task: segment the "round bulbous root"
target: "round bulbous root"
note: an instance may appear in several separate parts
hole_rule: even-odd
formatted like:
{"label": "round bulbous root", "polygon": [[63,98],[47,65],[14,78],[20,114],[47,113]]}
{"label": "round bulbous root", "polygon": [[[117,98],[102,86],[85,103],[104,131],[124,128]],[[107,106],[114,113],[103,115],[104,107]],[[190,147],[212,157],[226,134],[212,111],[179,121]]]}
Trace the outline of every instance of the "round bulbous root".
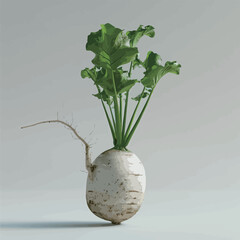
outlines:
{"label": "round bulbous root", "polygon": [[87,204],[90,210],[97,216],[105,220],[110,221],[115,225],[117,225],[135,215],[143,202],[146,183],[145,170],[140,160],[134,153],[130,152],[113,149],[111,149],[99,155],[93,163],[94,169],[90,177],[88,175],[86,195]]}

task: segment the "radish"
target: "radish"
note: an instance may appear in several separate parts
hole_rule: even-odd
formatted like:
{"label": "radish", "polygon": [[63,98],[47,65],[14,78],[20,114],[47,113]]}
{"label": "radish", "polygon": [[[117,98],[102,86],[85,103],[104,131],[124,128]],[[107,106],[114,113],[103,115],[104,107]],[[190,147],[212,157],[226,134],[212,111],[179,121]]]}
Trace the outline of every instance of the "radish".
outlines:
{"label": "radish", "polygon": [[87,191],[86,196],[88,205],[90,209],[94,214],[103,219],[112,221],[112,223],[118,224],[123,221],[128,219],[136,213],[140,207],[143,200],[146,182],[144,168],[140,160],[134,153],[115,149],[110,149],[97,157],[93,164],[96,169],[93,173],[92,179],[88,177],[87,186]]}
{"label": "radish", "polygon": [[[86,159],[86,167],[88,174],[86,193],[87,204],[90,210],[97,216],[103,219],[110,221],[114,224],[118,224],[132,217],[139,209],[143,201],[146,182],[145,171],[143,165],[137,156],[127,148],[130,141],[141,119],[156,86],[159,81],[165,74],[170,73],[179,74],[181,65],[175,61],[171,62],[167,61],[164,65],[160,65],[161,57],[156,53],[149,51],[144,61],[140,60],[138,49],[136,46],[141,37],[145,35],[152,38],[155,34],[154,28],[150,25],[143,27],[141,24],[137,30],[126,32],[107,23],[101,26],[100,30],[96,32],[92,32],[88,37],[86,49],[93,52],[96,55],[92,61],[94,68],[86,68],[81,71],[82,78],[88,78],[92,79],[97,89],[97,93],[93,95],[100,99],[111,133],[113,140],[113,148],[101,153],[92,163],[90,155],[90,146],[77,132],[70,124],[60,120],[49,120],[22,127],[25,128],[34,126],[45,123],[59,123],[64,125],[70,129],[85,145]],[[137,84],[142,85],[142,91],[137,96],[130,98],[137,103],[128,122],[127,119],[128,107],[130,96],[130,89]],[[144,69],[142,80],[132,79],[132,71],[136,67],[140,67]],[[146,99],[141,110],[139,111],[140,103],[142,99]],[[129,71],[126,70],[121,66],[129,64]]]}

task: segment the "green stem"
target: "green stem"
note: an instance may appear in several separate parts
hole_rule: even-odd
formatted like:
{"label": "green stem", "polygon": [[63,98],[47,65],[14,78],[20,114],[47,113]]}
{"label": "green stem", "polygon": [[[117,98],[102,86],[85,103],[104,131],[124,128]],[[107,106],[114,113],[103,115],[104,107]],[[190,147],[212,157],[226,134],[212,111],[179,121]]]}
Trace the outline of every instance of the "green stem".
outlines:
{"label": "green stem", "polygon": [[109,106],[109,110],[111,114],[112,120],[114,127],[115,129],[116,127],[116,125],[115,120],[113,114],[112,109],[110,105],[107,106]]}
{"label": "green stem", "polygon": [[128,77],[131,77],[132,66],[132,62],[131,60],[130,68],[128,73]]}
{"label": "green stem", "polygon": [[126,123],[127,113],[128,101],[129,95],[129,91],[127,91],[126,96],[125,103],[124,116],[123,123],[122,134],[122,138],[124,138]]}
{"label": "green stem", "polygon": [[116,87],[115,82],[113,70],[111,70],[112,75],[112,79],[113,83],[114,93],[115,95],[113,96],[114,104],[115,115],[116,123],[116,129],[115,127],[116,132],[117,142],[116,147],[120,149],[121,147],[122,137],[121,133],[122,131],[122,127],[121,123],[122,125],[120,118],[119,107],[118,103]]}
{"label": "green stem", "polygon": [[[127,91],[125,101],[124,116],[123,122],[122,135],[122,139],[124,139],[126,124],[127,113],[128,103],[129,95],[129,91]],[[129,79],[131,77],[132,67],[133,64],[131,60],[129,71],[128,74]]]}
{"label": "green stem", "polygon": [[[115,145],[116,139],[116,135],[112,124],[107,111],[104,103],[102,99],[101,100],[101,101],[105,114],[107,118],[108,123],[110,128],[114,143]],[[99,94],[100,92],[99,86],[98,85],[97,87]]]}
{"label": "green stem", "polygon": [[116,135],[110,119],[108,114],[104,103],[102,99],[101,98],[102,105],[104,109],[104,111],[106,115],[108,121],[108,125],[109,124],[112,135],[114,142],[115,144],[116,140]]}
{"label": "green stem", "polygon": [[[131,128],[134,118],[140,103],[142,98],[141,97],[138,101],[138,102],[135,108],[129,123],[127,130],[125,134],[124,141],[127,140],[129,132]],[[145,86],[142,91],[141,96],[142,96],[145,90]]]}
{"label": "green stem", "polygon": [[152,94],[154,89],[153,88],[142,110],[138,118],[133,127],[131,131],[127,137],[127,140],[125,142],[124,147],[126,147],[131,139],[140,121],[147,106]]}
{"label": "green stem", "polygon": [[122,123],[122,94],[119,94],[120,110],[120,120]]}

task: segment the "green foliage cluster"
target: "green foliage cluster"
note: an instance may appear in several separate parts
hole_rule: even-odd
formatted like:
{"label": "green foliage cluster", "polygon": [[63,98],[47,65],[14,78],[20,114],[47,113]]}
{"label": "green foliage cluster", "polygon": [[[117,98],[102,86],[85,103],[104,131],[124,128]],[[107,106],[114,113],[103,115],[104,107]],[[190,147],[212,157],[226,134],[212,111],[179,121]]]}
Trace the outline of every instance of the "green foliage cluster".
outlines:
{"label": "green foliage cluster", "polygon": [[[163,65],[160,64],[161,58],[158,54],[151,51],[148,52],[145,61],[139,60],[138,53],[137,43],[144,35],[153,38],[155,35],[154,27],[140,25],[137,30],[127,31],[126,33],[108,23],[101,26],[100,30],[96,32],[92,32],[88,37],[86,46],[86,50],[94,52],[95,56],[92,62],[95,66],[91,69],[87,68],[81,71],[82,78],[88,78],[92,79],[97,88],[98,93],[93,95],[100,99],[110,128],[113,139],[114,148],[121,150],[126,150],[129,143],[141,119],[156,86],[158,82],[165,74],[170,73],[179,74],[181,65],[175,61],[171,62],[167,62]],[[137,83],[142,84],[142,92],[137,96],[130,99],[136,101],[136,106],[127,124],[127,118],[129,99],[129,93],[131,89]],[[144,70],[144,76],[141,80],[131,78],[132,70],[136,67],[142,67]],[[146,100],[136,120],[135,117],[141,101],[144,97]],[[128,71],[124,70],[122,65],[130,64]]]}

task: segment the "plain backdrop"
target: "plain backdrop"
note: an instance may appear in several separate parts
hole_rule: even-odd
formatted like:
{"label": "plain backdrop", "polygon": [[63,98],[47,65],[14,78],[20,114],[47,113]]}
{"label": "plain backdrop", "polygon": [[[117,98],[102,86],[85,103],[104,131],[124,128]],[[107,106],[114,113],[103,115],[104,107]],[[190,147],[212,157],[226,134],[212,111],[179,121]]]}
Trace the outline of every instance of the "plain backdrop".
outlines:
{"label": "plain backdrop", "polygon": [[[30,239],[34,235],[36,239],[62,239],[71,233],[65,231],[75,226],[72,237],[78,239],[78,225],[86,237],[116,234],[117,229],[122,237],[134,237],[140,239],[189,239],[193,240],[236,239],[240,236],[237,223],[240,212],[240,72],[239,68],[240,46],[240,1],[228,0],[177,0],[173,1],[161,0],[136,1],[58,0],[1,0],[1,50],[0,119],[1,141],[0,150],[1,216],[6,228],[3,233],[6,239]],[[118,228],[97,228],[93,231],[83,224],[71,226],[71,221],[98,221],[87,209],[84,193],[87,175],[84,171],[84,146],[61,125],[43,125],[22,130],[21,126],[39,121],[59,118],[73,124],[81,135],[92,144],[92,153],[93,159],[102,152],[112,147],[111,136],[100,101],[91,95],[97,92],[90,79],[81,79],[80,71],[86,67],[91,67],[92,53],[84,50],[88,34],[99,30],[100,25],[108,22],[126,31],[135,29],[140,25],[154,25],[156,34],[154,39],[143,37],[138,44],[140,58],[144,59],[149,50],[159,53],[164,62],[176,60],[182,65],[180,76],[169,74],[160,81],[130,144],[129,149],[136,153],[145,166],[147,178],[147,190],[144,204],[139,213],[125,225]],[[22,221],[31,220],[43,221],[42,225],[20,224]],[[43,222],[50,219],[54,221],[66,221],[52,226]],[[140,79],[143,74],[138,70],[134,75]],[[47,232],[44,226],[51,229],[55,227],[55,231]],[[138,86],[132,96],[141,91]],[[21,221],[14,225],[12,221]]]}

